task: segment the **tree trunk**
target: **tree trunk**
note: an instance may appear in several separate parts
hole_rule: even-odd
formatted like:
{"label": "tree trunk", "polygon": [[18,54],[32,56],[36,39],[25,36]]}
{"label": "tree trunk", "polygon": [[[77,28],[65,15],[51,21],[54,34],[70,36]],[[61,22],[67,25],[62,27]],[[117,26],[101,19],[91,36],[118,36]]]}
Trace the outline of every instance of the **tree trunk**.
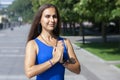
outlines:
{"label": "tree trunk", "polygon": [[67,27],[66,22],[63,22],[63,27],[62,34],[65,35],[66,35],[67,31]]}
{"label": "tree trunk", "polygon": [[81,24],[80,29],[80,34],[82,37],[82,43],[85,44],[85,39],[84,28],[83,24]]}
{"label": "tree trunk", "polygon": [[79,23],[80,27],[79,25],[80,29],[79,27],[80,30],[79,35],[82,36],[82,24]]}
{"label": "tree trunk", "polygon": [[69,25],[69,31],[70,35],[73,35],[72,28],[72,22],[70,22]]}
{"label": "tree trunk", "polygon": [[73,32],[72,30],[74,37],[75,35],[75,23],[73,21],[72,26],[73,24],[72,28]]}
{"label": "tree trunk", "polygon": [[107,42],[106,31],[106,27],[105,23],[102,23],[102,34],[103,42]]}
{"label": "tree trunk", "polygon": [[120,35],[120,19],[118,22],[119,30],[119,32],[118,32]]}

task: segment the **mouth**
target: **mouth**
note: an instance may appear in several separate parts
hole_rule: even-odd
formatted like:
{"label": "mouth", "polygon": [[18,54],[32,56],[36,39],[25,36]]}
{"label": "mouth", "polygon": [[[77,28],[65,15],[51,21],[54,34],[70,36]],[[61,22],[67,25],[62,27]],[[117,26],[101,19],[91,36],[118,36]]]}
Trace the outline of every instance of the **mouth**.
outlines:
{"label": "mouth", "polygon": [[49,24],[49,26],[54,27],[56,25],[54,24]]}

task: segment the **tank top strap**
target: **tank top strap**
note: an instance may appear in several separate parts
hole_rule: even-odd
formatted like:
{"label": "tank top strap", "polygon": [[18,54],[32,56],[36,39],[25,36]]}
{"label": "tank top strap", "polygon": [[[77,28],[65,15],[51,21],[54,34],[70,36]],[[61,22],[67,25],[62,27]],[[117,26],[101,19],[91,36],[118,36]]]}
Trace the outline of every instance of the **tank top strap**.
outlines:
{"label": "tank top strap", "polygon": [[33,40],[35,41],[37,45],[41,43],[39,41],[37,38]]}
{"label": "tank top strap", "polygon": [[64,41],[65,39],[61,37],[59,37],[58,40],[62,40],[63,43],[66,50],[67,50],[67,47]]}
{"label": "tank top strap", "polygon": [[40,49],[41,42],[40,44],[40,42],[37,38],[33,40],[36,42],[36,43],[39,49]]}

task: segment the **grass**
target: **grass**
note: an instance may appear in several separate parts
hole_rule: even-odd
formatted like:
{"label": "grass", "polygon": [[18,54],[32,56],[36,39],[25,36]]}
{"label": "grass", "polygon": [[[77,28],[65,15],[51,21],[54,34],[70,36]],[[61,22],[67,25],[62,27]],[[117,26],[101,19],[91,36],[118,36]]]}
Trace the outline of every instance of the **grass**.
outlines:
{"label": "grass", "polygon": [[105,60],[109,60],[107,61],[111,60],[109,61],[114,60],[120,60],[120,42],[108,42],[106,43],[84,43],[86,44],[79,43],[75,43],[78,45],[83,48],[96,55],[100,57]]}
{"label": "grass", "polygon": [[120,64],[119,64],[115,66],[119,67],[117,68],[120,68]]}

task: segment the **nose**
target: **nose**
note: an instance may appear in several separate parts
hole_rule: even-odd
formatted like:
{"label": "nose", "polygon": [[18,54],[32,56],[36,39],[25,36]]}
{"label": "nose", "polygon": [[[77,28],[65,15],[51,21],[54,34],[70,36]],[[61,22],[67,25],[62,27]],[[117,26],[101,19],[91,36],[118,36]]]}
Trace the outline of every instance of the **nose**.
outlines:
{"label": "nose", "polygon": [[53,22],[55,21],[53,16],[52,18],[51,16],[50,21]]}

